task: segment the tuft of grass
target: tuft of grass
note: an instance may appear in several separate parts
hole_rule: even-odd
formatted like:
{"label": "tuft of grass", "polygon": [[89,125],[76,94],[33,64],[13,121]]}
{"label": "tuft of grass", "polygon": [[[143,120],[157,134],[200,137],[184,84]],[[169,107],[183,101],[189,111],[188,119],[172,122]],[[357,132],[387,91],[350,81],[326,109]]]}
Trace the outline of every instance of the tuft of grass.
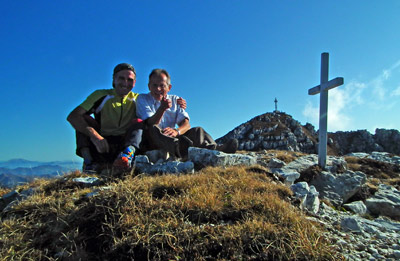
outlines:
{"label": "tuft of grass", "polygon": [[[360,171],[366,174],[369,178],[368,182],[372,186],[376,186],[381,183],[391,185],[395,187],[396,189],[400,189],[400,182],[399,184],[400,176],[400,166],[371,159],[363,158],[362,159],[355,157],[345,157],[345,159],[348,164],[348,169],[355,171]],[[374,192],[374,188],[372,188],[371,192]]]}
{"label": "tuft of grass", "polygon": [[254,172],[242,167],[220,168],[208,167],[192,175],[128,176],[123,179],[110,181],[107,185],[110,189],[101,191],[95,196],[86,196],[93,190],[75,185],[70,181],[77,173],[55,180],[37,182],[37,194],[15,206],[11,212],[1,215],[0,238],[0,255],[6,260],[124,260],[312,260],[337,260],[341,258],[329,240],[323,237],[322,227],[306,219],[304,215],[290,204],[289,198],[292,194],[288,187],[273,183],[266,174],[261,172]]}

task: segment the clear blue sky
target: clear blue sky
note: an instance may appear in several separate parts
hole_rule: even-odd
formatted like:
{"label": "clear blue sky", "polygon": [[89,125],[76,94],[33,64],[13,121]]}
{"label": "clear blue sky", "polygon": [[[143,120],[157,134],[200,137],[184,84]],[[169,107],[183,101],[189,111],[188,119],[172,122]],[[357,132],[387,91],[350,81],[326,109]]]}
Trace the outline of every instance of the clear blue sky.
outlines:
{"label": "clear blue sky", "polygon": [[284,0],[244,1],[179,0],[169,1],[3,1],[1,6],[0,77],[2,91],[0,141],[0,161],[15,158],[46,161],[80,159],[74,155],[75,146],[74,131],[66,120],[68,113],[84,100],[94,89],[111,88],[113,66],[121,62],[130,62],[137,69],[137,81],[134,92],[147,92],[148,73],[154,68],[166,68],[172,76],[172,92],[187,99],[192,126],[202,126],[215,138],[221,137],[234,128],[255,116],[274,110],[274,98],[278,98],[278,109],[291,115],[303,124],[310,122],[318,129],[318,118],[319,95],[309,96],[307,90],[319,84],[321,52],[330,52],[330,65],[329,78],[344,77],[345,84],[329,92],[328,131],[366,129],[373,133],[377,127],[400,129],[400,46],[399,22],[400,0],[373,1],[369,0],[327,1],[288,1]]}

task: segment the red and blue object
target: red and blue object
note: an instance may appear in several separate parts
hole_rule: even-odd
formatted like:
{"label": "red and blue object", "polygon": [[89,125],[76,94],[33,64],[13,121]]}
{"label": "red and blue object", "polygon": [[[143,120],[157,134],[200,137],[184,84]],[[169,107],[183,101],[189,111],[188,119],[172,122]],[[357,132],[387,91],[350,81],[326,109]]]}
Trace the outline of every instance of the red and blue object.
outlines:
{"label": "red and blue object", "polygon": [[121,152],[115,161],[114,160],[113,166],[126,169],[130,169],[131,168],[131,164],[134,157],[135,149],[133,146],[130,146],[125,149],[125,150]]}

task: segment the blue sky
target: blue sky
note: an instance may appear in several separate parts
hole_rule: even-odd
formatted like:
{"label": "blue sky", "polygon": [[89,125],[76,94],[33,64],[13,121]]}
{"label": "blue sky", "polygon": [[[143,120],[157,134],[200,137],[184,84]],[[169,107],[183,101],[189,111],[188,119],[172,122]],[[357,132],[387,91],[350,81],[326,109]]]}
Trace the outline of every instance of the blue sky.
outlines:
{"label": "blue sky", "polygon": [[68,113],[78,105],[95,89],[111,88],[112,67],[121,62],[129,62],[137,69],[137,81],[134,92],[147,92],[148,75],[153,68],[166,68],[172,76],[172,92],[187,99],[192,126],[202,126],[215,138],[219,138],[239,125],[258,115],[274,110],[274,98],[278,98],[278,109],[291,115],[303,124],[310,122],[318,129],[319,96],[308,96],[308,89],[319,84],[321,52],[330,52],[329,78],[344,77],[345,84],[329,92],[328,131],[368,129],[372,134],[376,128],[400,129],[400,47],[399,21],[400,1],[393,0],[379,1],[364,0],[340,1],[251,1],[208,1],[180,0],[168,1],[3,1],[0,19],[0,55],[0,77],[2,94],[0,140],[0,160],[19,158],[44,161],[80,159],[74,155],[75,148],[74,131],[66,120]]}

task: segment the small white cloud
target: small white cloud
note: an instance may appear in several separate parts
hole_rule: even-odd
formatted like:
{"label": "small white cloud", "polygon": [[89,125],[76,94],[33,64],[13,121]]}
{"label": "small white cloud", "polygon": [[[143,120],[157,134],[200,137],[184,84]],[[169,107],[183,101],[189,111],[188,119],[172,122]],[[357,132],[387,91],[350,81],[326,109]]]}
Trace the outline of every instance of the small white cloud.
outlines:
{"label": "small white cloud", "polygon": [[383,80],[385,80],[389,79],[389,78],[391,74],[391,70],[383,70],[382,76]]}
{"label": "small white cloud", "polygon": [[380,76],[373,80],[371,83],[373,89],[372,94],[373,92],[375,98],[376,96],[381,102],[385,97],[386,91],[383,86],[384,79],[383,75],[380,75]]}
{"label": "small white cloud", "polygon": [[400,96],[400,87],[399,85],[396,89],[391,92],[391,96]]}
{"label": "small white cloud", "polygon": [[[342,130],[350,130],[352,121],[350,117],[346,115],[344,111],[349,99],[346,95],[346,91],[344,90],[333,89],[328,92],[328,132]],[[304,108],[302,113],[306,118],[306,120],[312,124],[319,130],[319,105],[315,106],[309,101]]]}
{"label": "small white cloud", "polygon": [[375,97],[382,101],[386,98],[387,89],[385,85],[385,82],[387,86],[387,81],[391,78],[392,74],[392,72],[400,66],[400,60],[399,60],[388,69],[384,69],[381,74],[371,81],[370,84],[372,88],[372,92],[374,96]]}
{"label": "small white cloud", "polygon": [[[354,127],[354,122],[351,116],[351,111],[360,105],[368,105],[371,109],[378,110],[391,110],[397,103],[387,99],[392,96],[400,96],[400,86],[391,92],[387,86],[393,75],[394,70],[400,67],[400,59],[388,69],[383,70],[381,74],[369,81],[364,82],[354,81],[350,81],[346,85],[335,88],[328,92],[328,131],[349,130]],[[310,123],[314,125],[318,130],[319,120],[319,101],[317,106],[309,101],[304,108],[302,113]],[[366,92],[363,90],[369,90]]]}
{"label": "small white cloud", "polygon": [[353,81],[352,81],[345,85],[344,89],[346,93],[346,101],[347,105],[352,107],[358,105],[364,104],[363,92],[366,88],[366,84],[361,82]]}
{"label": "small white cloud", "polygon": [[328,131],[349,130],[351,126],[351,121],[352,123],[351,117],[348,116],[346,112],[346,107],[349,102],[348,91],[339,89],[334,89],[329,92],[328,113]]}

